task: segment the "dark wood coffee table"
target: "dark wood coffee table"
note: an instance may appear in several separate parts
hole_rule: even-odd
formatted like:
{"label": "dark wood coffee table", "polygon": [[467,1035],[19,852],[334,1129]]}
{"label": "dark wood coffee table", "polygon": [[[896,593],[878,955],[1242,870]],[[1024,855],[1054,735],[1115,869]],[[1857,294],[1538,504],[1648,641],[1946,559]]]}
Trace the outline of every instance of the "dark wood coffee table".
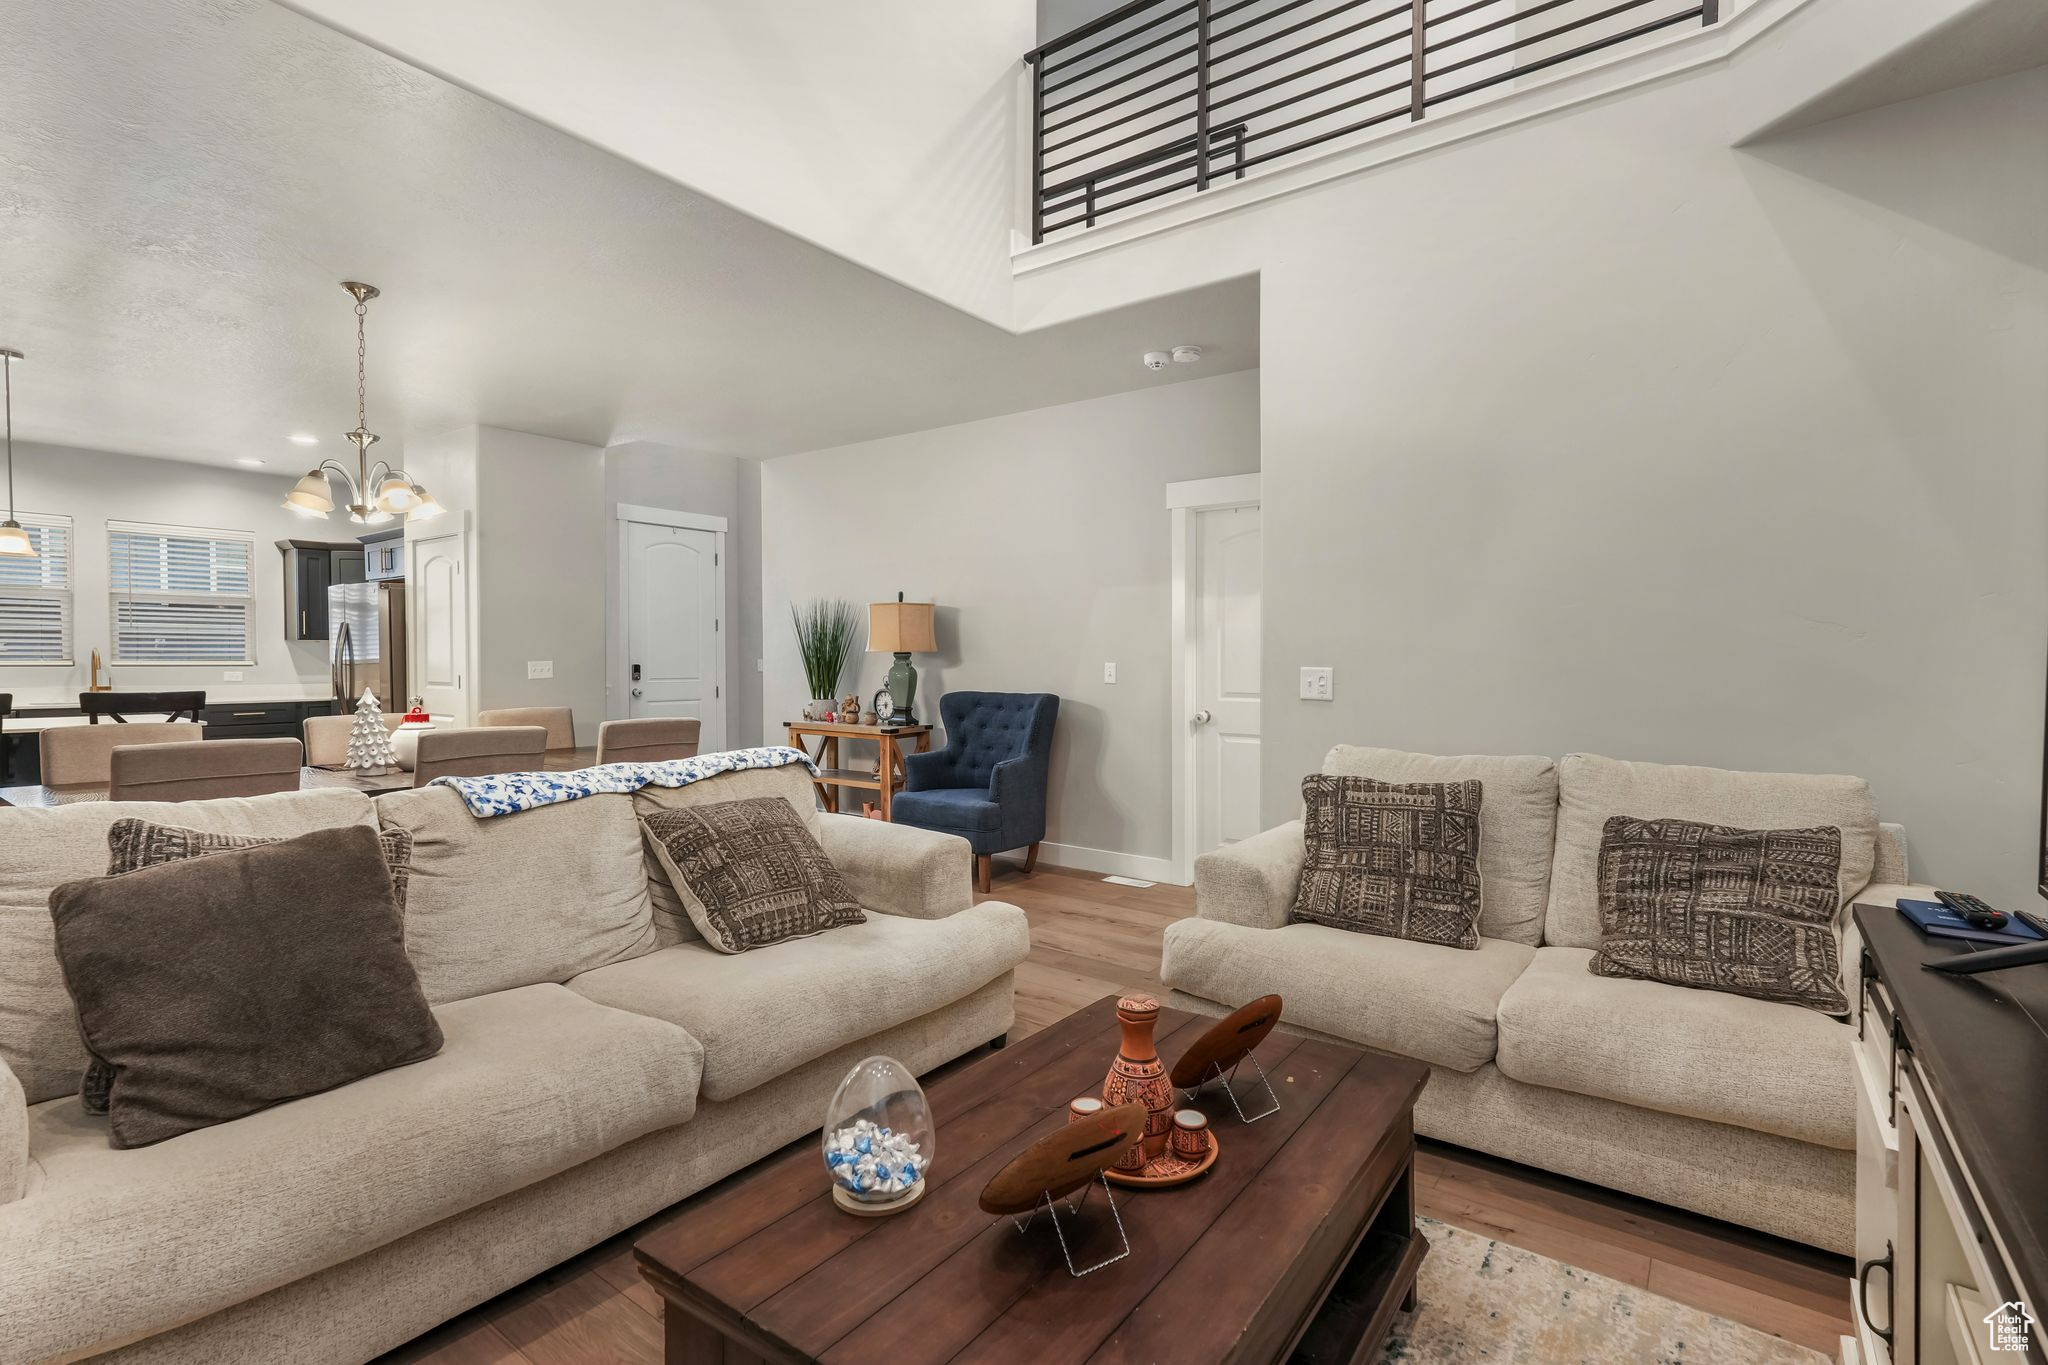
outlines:
{"label": "dark wood coffee table", "polygon": [[[942,1077],[927,1092],[939,1124],[929,1188],[920,1203],[896,1216],[863,1219],[835,1208],[815,1137],[698,1196],[635,1248],[642,1272],[665,1299],[667,1365],[749,1365],[753,1362],[1276,1361],[1355,1362],[1376,1352],[1396,1311],[1409,1304],[1426,1243],[1413,1224],[1413,1106],[1428,1074],[1418,1062],[1275,1033],[1258,1053],[1282,1103],[1279,1113],[1246,1126],[1219,1092],[1201,1098],[1223,1148],[1210,1173],[1177,1190],[1115,1190],[1132,1254],[1092,1274],[1072,1278],[1044,1214],[1025,1231],[976,1207],[982,1185],[1029,1142],[1064,1123],[1067,1100],[1099,1088],[1118,1041],[1113,996],[1082,1009],[1049,1029]],[[1082,1265],[1118,1244],[1098,1185],[1080,1216]],[[1164,1009],[1155,1034],[1170,1063],[1209,1021]]]}

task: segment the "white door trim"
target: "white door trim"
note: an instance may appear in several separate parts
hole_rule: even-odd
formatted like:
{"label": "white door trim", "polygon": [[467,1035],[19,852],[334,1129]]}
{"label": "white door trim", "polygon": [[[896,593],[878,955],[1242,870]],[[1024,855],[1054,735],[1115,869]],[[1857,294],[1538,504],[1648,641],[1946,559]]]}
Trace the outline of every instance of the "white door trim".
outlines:
{"label": "white door trim", "polygon": [[1189,717],[1190,698],[1196,689],[1192,673],[1195,664],[1194,633],[1200,624],[1193,604],[1200,585],[1190,579],[1189,568],[1194,559],[1195,513],[1261,504],[1261,476],[1255,473],[1170,483],[1166,485],[1166,503],[1171,519],[1171,567],[1170,576],[1171,634],[1172,876],[1177,885],[1192,885],[1197,797],[1195,792],[1196,770],[1192,752],[1194,733]]}
{"label": "white door trim", "polygon": [[718,647],[714,650],[715,668],[714,682],[718,719],[716,744],[721,750],[729,745],[731,707],[725,696],[728,643],[723,627],[728,607],[726,569],[728,519],[718,516],[621,503],[615,505],[613,534],[618,590],[608,605],[607,622],[608,653],[606,719],[623,719],[629,716],[626,604],[630,587],[629,546],[624,527],[632,522],[713,532],[716,559],[715,590],[720,622]]}

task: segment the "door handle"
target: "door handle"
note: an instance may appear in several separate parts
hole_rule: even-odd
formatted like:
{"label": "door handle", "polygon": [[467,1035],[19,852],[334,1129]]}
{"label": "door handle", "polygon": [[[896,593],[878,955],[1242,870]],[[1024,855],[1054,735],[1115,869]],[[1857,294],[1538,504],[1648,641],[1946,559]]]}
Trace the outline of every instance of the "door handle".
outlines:
{"label": "door handle", "polygon": [[1207,725],[1213,718],[1212,713],[1206,709],[1200,709],[1195,712],[1192,719],[1196,725]]}
{"label": "door handle", "polygon": [[1892,1312],[1888,1305],[1887,1323],[1883,1328],[1878,1327],[1870,1314],[1870,1277],[1873,1271],[1881,1269],[1886,1273],[1886,1298],[1889,1306],[1893,1302],[1893,1275],[1895,1255],[1892,1243],[1888,1241],[1885,1257],[1870,1260],[1861,1267],[1857,1279],[1857,1306],[1865,1324],[1889,1347],[1893,1344]]}
{"label": "door handle", "polygon": [[631,695],[636,698],[642,697],[644,694],[643,689],[639,687],[633,687],[631,690]]}

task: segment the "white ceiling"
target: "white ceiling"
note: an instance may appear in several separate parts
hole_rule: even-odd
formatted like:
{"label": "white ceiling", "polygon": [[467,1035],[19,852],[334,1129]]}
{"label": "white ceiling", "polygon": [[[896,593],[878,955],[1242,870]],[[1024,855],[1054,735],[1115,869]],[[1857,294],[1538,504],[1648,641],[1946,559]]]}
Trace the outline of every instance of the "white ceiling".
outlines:
{"label": "white ceiling", "polygon": [[[70,0],[10,8],[0,52],[0,341],[29,355],[16,372],[16,435],[26,439],[218,463],[251,456],[283,467],[308,461],[286,433],[314,431],[332,455],[353,419],[353,322],[341,278],[368,279],[386,292],[370,309],[370,426],[392,438],[480,422],[601,445],[635,438],[751,457],[805,450],[1256,365],[1257,284],[1248,278],[1015,337],[264,0]],[[1205,362],[1149,375],[1138,354],[1184,342],[1203,345]]]}

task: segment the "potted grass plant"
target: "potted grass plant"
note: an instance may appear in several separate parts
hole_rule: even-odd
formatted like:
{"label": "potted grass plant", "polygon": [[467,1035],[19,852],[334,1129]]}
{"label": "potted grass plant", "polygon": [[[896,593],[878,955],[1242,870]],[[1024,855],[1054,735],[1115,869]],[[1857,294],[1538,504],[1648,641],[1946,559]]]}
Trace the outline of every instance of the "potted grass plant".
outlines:
{"label": "potted grass plant", "polygon": [[856,640],[860,622],[859,608],[846,600],[813,599],[803,604],[791,604],[793,624],[811,698],[805,708],[805,720],[822,720],[836,709],[838,684]]}

